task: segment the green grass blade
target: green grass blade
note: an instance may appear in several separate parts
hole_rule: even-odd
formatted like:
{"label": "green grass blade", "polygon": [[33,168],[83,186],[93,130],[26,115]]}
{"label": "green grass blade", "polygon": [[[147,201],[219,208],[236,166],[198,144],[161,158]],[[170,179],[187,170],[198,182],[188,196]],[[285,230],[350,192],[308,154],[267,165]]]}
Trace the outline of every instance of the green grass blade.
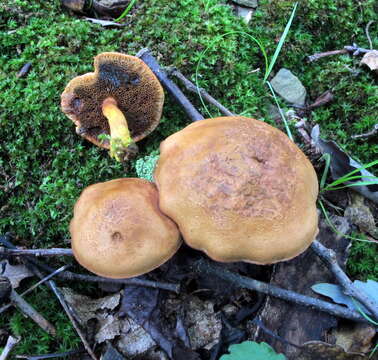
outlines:
{"label": "green grass blade", "polygon": [[330,191],[337,190],[350,187],[361,186],[367,186],[371,185],[378,184],[378,180],[374,180],[372,181],[367,181],[355,182],[350,184],[346,184],[342,186],[334,186],[330,187],[328,186],[323,190],[326,191]]}
{"label": "green grass blade", "polygon": [[239,35],[244,36],[250,39],[257,44],[264,58],[265,64],[265,70],[268,66],[268,59],[265,48],[259,40],[251,35],[245,32],[241,31],[231,31],[218,36],[214,39],[200,55],[197,64],[195,72],[195,83],[197,88],[197,92],[200,99],[202,105],[210,118],[213,117],[212,116],[207,107],[199,90],[200,89],[199,82],[199,68],[201,64],[203,58],[209,50],[213,48],[214,44],[216,43],[225,37],[231,35]]}
{"label": "green grass blade", "polygon": [[330,166],[331,157],[330,154],[326,153],[324,153],[321,158],[325,160],[325,167],[321,178],[320,185],[320,190],[322,191],[324,189],[326,180],[327,178]]}
{"label": "green grass blade", "polygon": [[378,242],[375,241],[362,239],[351,236],[344,234],[337,230],[337,229],[333,223],[332,222],[328,215],[328,213],[324,206],[323,202],[319,198],[318,203],[325,218],[327,223],[334,232],[338,235],[352,240],[369,243],[378,244]]}
{"label": "green grass blade", "polygon": [[287,134],[290,139],[290,140],[294,141],[293,138],[290,128],[289,128],[287,120],[278,102],[278,100],[274,91],[274,90],[269,81],[266,81],[275,101],[280,113],[280,115],[284,123]]}
{"label": "green grass blade", "polygon": [[[343,183],[350,180],[352,174],[354,174],[361,171],[361,170],[369,168],[378,164],[378,160],[375,160],[352,171],[346,174],[338,179],[327,185],[327,187],[332,187],[339,184]],[[367,176],[360,175],[359,174],[360,178],[364,178]]]}
{"label": "green grass blade", "polygon": [[279,54],[287,36],[293,20],[296,10],[298,3],[295,3],[290,17],[288,22],[287,23],[283,33],[278,44],[274,54],[268,68],[265,73],[264,80],[266,82],[274,66]]}
{"label": "green grass blade", "polygon": [[356,308],[365,319],[371,323],[378,326],[378,322],[375,321],[367,315],[354,298],[350,296],[351,300],[352,300],[354,305]]}
{"label": "green grass blade", "polygon": [[117,22],[123,19],[130,11],[136,2],[138,0],[131,0],[131,1],[127,7],[120,16],[116,19],[114,20]]}

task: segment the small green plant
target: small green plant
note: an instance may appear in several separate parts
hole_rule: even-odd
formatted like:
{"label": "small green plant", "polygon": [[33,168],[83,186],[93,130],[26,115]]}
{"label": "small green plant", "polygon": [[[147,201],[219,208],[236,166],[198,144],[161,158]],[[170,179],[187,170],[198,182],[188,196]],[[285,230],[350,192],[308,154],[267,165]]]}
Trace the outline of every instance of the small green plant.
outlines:
{"label": "small green plant", "polygon": [[231,345],[229,348],[229,354],[221,356],[220,360],[281,360],[286,360],[286,357],[282,354],[277,354],[271,346],[264,342],[259,343],[250,341],[245,341],[239,344]]}
{"label": "small green plant", "polygon": [[212,116],[207,107],[202,97],[198,83],[199,73],[199,68],[202,59],[205,55],[214,45],[225,37],[231,35],[238,35],[246,37],[253,41],[256,45],[257,44],[263,56],[265,63],[265,71],[264,75],[263,82],[268,85],[270,91],[273,97],[278,108],[282,119],[285,125],[285,128],[288,136],[293,142],[293,137],[286,118],[279,104],[275,93],[273,88],[268,80],[268,78],[271,73],[286,39],[296,11],[298,3],[295,3],[290,17],[286,25],[279,42],[277,46],[274,54],[270,62],[268,60],[266,48],[262,44],[262,42],[255,37],[245,32],[241,31],[234,31],[223,34],[215,38],[205,50],[201,54],[197,64],[195,75],[195,80],[200,100],[205,110],[211,118]]}

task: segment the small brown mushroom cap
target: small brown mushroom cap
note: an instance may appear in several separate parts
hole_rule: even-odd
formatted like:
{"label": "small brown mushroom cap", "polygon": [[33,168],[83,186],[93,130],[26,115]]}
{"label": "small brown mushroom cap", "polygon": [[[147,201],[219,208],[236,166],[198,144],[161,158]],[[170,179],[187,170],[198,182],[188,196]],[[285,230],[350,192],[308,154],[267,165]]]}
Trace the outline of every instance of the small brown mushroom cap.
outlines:
{"label": "small brown mushroom cap", "polygon": [[110,131],[108,121],[103,115],[101,105],[106,98],[113,97],[126,118],[133,142],[141,140],[156,128],[160,120],[164,99],[164,92],[157,78],[144,62],[137,57],[113,52],[105,52],[96,56],[94,60],[95,73],[90,73],[76,77],[69,82],[61,96],[61,109],[76,125],[76,129],[79,134],[96,145],[104,148],[109,149],[109,142],[99,140],[98,136],[102,134],[109,135]]}
{"label": "small brown mushroom cap", "polygon": [[158,193],[155,185],[143,179],[129,178],[124,178],[91,185],[83,191],[74,208],[74,216],[70,224],[73,252],[76,259],[81,265],[96,274],[111,278],[130,278],[148,272],[159,266],[172,257],[181,244],[178,228],[175,223],[161,212],[158,206]]}
{"label": "small brown mushroom cap", "polygon": [[318,220],[316,206],[318,183],[316,174],[310,162],[303,153],[283,132],[261,121],[243,117],[223,117],[199,121],[168,137],[160,146],[160,156],[154,175],[159,192],[160,209],[177,223],[186,243],[192,247],[203,251],[214,260],[226,262],[243,261],[259,264],[269,264],[293,258],[303,252],[313,241],[318,231]]}

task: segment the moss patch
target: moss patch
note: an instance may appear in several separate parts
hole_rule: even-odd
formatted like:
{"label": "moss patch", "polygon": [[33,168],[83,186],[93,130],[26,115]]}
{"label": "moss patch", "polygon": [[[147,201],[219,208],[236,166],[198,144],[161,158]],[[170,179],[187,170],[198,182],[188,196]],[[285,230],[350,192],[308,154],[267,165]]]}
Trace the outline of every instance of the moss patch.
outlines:
{"label": "moss patch", "polygon": [[[106,29],[71,15],[60,7],[60,0],[44,1],[4,0],[0,5],[0,196],[1,215],[0,222],[0,233],[11,232],[17,235],[19,243],[31,247],[65,246],[64,239],[69,238],[68,227],[74,202],[85,187],[93,183],[136,174],[135,161],[158,151],[159,141],[190,123],[185,115],[169,98],[166,102],[162,122],[153,134],[138,144],[141,151],[137,159],[126,169],[109,158],[106,152],[81,139],[74,131],[74,125],[60,112],[60,94],[68,81],[77,75],[92,71],[93,57],[102,51],[117,51],[134,54],[143,47],[150,47],[161,63],[167,66],[176,66],[193,80],[200,54],[212,43],[216,36],[231,32],[243,31],[260,39],[271,57],[292,10],[293,1],[262,0],[249,26],[232,14],[231,7],[216,0],[142,0],[128,19],[128,25],[122,28]],[[336,98],[332,104],[315,110],[311,120],[320,125],[324,136],[335,140],[357,159],[365,163],[374,159],[378,151],[378,144],[375,140],[359,142],[350,140],[351,135],[369,130],[375,123],[378,110],[378,94],[375,75],[358,64],[360,59],[344,55],[324,59],[312,64],[305,63],[305,56],[321,51],[337,49],[354,42],[363,47],[369,46],[364,31],[366,24],[376,16],[377,6],[375,0],[309,0],[300,4],[290,32],[275,68],[287,67],[301,79],[312,101],[325,90],[332,90]],[[267,108],[272,99],[262,81],[263,70],[252,72],[256,68],[264,69],[263,58],[257,46],[245,36],[230,34],[214,44],[207,52],[199,68],[199,85],[205,88],[233,112],[269,121]],[[354,276],[376,278],[377,245],[355,244],[349,268]],[[32,62],[32,69],[25,78],[17,79],[16,74],[26,62]],[[197,107],[203,110],[197,97],[189,95]],[[49,341],[40,341],[46,351],[51,350]],[[378,48],[378,37],[372,36],[374,48]],[[211,116],[218,116],[218,112],[211,108]],[[43,349],[29,348],[30,352],[38,352]]]}

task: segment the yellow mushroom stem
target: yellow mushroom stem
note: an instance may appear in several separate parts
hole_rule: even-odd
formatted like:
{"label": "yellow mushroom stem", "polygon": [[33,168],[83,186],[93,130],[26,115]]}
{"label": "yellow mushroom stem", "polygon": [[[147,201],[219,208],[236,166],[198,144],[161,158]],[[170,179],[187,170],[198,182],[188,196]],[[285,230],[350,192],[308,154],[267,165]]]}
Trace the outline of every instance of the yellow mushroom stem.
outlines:
{"label": "yellow mushroom stem", "polygon": [[127,150],[128,147],[133,143],[128,126],[126,118],[120,109],[118,108],[116,100],[110,97],[103,101],[102,108],[103,115],[107,118],[110,128],[110,156],[114,158],[118,161],[122,161],[123,157],[122,156]]}

